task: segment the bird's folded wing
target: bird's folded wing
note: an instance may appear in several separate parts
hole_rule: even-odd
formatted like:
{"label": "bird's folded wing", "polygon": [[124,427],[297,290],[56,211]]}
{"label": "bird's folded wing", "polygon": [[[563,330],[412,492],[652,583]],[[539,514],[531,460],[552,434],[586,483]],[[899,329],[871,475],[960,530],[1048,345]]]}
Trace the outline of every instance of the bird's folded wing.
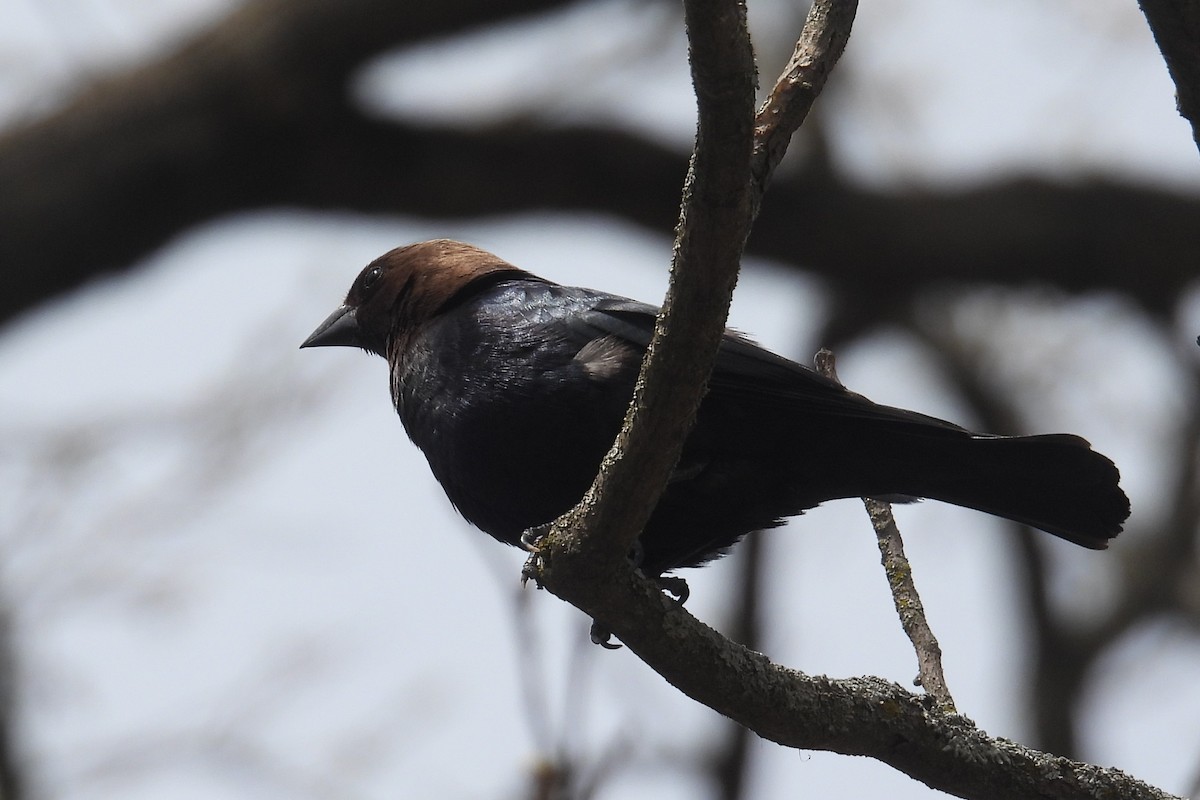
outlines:
{"label": "bird's folded wing", "polygon": [[[709,385],[709,392],[730,398],[736,398],[750,405],[772,406],[781,404],[810,413],[841,417],[884,419],[931,424],[958,432],[964,429],[949,422],[915,412],[877,404],[806,367],[763,348],[736,331],[728,329],[720,347]],[[575,316],[569,323],[577,333],[590,337],[617,336],[644,350],[650,342],[658,309],[650,305],[617,297],[599,300],[589,312]]]}

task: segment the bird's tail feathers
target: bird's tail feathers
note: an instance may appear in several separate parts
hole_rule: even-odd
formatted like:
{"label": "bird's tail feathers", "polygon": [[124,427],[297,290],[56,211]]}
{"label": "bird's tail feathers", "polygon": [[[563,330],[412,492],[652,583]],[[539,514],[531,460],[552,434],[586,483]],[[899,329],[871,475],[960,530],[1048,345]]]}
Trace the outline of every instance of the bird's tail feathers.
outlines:
{"label": "bird's tail feathers", "polygon": [[1109,459],[1091,449],[1086,439],[1066,434],[1006,437],[979,435],[915,426],[879,436],[869,449],[871,465],[847,465],[848,472],[858,471],[865,481],[860,487],[865,495],[905,495],[939,500],[1021,522],[1090,549],[1105,549],[1129,514],[1129,501],[1118,485],[1119,471]]}

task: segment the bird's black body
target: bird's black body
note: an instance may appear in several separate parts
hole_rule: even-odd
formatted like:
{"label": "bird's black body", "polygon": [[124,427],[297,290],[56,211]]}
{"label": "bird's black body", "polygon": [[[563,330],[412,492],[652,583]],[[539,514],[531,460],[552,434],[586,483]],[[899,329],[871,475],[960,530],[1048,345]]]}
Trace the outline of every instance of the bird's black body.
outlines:
{"label": "bird's black body", "polygon": [[[392,367],[392,396],[410,438],[421,448],[451,501],[468,520],[501,541],[516,545],[525,530],[550,521],[579,502],[618,432],[654,322],[654,307],[608,294],[549,283],[464,244],[430,242],[391,252],[382,275],[368,281],[366,269],[343,307],[305,344],[354,344],[386,356]],[[722,344],[706,395],[673,478],[642,535],[643,569],[652,575],[709,561],[750,531],[771,527],[823,501],[843,497],[898,495],[939,499],[1023,522],[1086,547],[1104,548],[1128,514],[1128,501],[1119,488],[1116,467],[1079,437],[1063,434],[1023,437],[986,437],[919,413],[878,405],[731,332]],[[445,269],[456,279],[443,286],[435,281],[446,255],[484,259],[474,268]],[[415,303],[420,282],[409,274],[431,269],[440,300]],[[392,299],[386,305],[373,297],[390,278]]]}

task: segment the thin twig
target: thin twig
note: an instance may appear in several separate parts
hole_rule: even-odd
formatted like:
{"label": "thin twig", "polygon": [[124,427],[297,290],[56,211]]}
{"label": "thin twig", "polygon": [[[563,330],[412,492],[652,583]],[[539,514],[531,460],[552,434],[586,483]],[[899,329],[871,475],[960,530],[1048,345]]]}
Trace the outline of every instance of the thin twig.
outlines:
{"label": "thin twig", "polygon": [[[889,504],[873,498],[862,498],[876,535],[882,562],[902,626],[916,653],[919,675],[917,682],[935,701],[939,710],[945,713],[955,713],[955,706],[944,677],[940,646],[929,624],[913,578],[911,566],[905,554],[901,535]],[[819,373],[840,384],[836,371],[834,354],[825,348],[816,354],[816,366]]]}
{"label": "thin twig", "polygon": [[944,677],[939,644],[930,627],[912,576],[911,566],[904,552],[902,539],[889,504],[873,498],[864,498],[863,501],[875,531],[883,565],[902,626],[913,645],[917,657],[919,673],[918,682],[936,702],[940,710],[947,713],[955,712],[955,706]]}

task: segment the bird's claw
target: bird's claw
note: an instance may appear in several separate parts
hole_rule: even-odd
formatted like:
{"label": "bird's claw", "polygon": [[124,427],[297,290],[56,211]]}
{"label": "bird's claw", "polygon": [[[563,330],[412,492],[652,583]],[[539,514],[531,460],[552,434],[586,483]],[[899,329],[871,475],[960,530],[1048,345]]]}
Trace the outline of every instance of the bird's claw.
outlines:
{"label": "bird's claw", "polygon": [[659,576],[653,579],[659,589],[664,591],[673,596],[677,601],[681,605],[685,604],[690,595],[690,589],[685,579],[677,576]]}
{"label": "bird's claw", "polygon": [[546,536],[550,529],[550,525],[543,525],[527,529],[520,536],[518,542],[519,547],[530,554],[521,569],[522,585],[525,585],[528,581],[533,580],[538,589],[543,588],[538,577],[542,563],[540,541]]}
{"label": "bird's claw", "polygon": [[521,569],[521,579],[522,587],[532,579],[539,590],[543,588],[540,582],[539,577],[541,562],[541,556],[535,552],[529,555]]}
{"label": "bird's claw", "polygon": [[[681,605],[685,603],[690,594],[690,590],[685,579],[675,576],[658,576],[652,579],[659,589],[673,596]],[[612,641],[613,634],[597,622],[593,620],[589,633],[592,643],[610,650],[619,649],[623,646]]]}
{"label": "bird's claw", "polygon": [[597,622],[593,621],[589,633],[592,643],[610,650],[620,649],[622,645],[612,642],[612,633],[602,626]]}
{"label": "bird's claw", "polygon": [[518,540],[520,548],[527,552],[535,555],[540,552],[539,542],[547,535],[550,529],[551,525],[540,525],[523,531]]}

